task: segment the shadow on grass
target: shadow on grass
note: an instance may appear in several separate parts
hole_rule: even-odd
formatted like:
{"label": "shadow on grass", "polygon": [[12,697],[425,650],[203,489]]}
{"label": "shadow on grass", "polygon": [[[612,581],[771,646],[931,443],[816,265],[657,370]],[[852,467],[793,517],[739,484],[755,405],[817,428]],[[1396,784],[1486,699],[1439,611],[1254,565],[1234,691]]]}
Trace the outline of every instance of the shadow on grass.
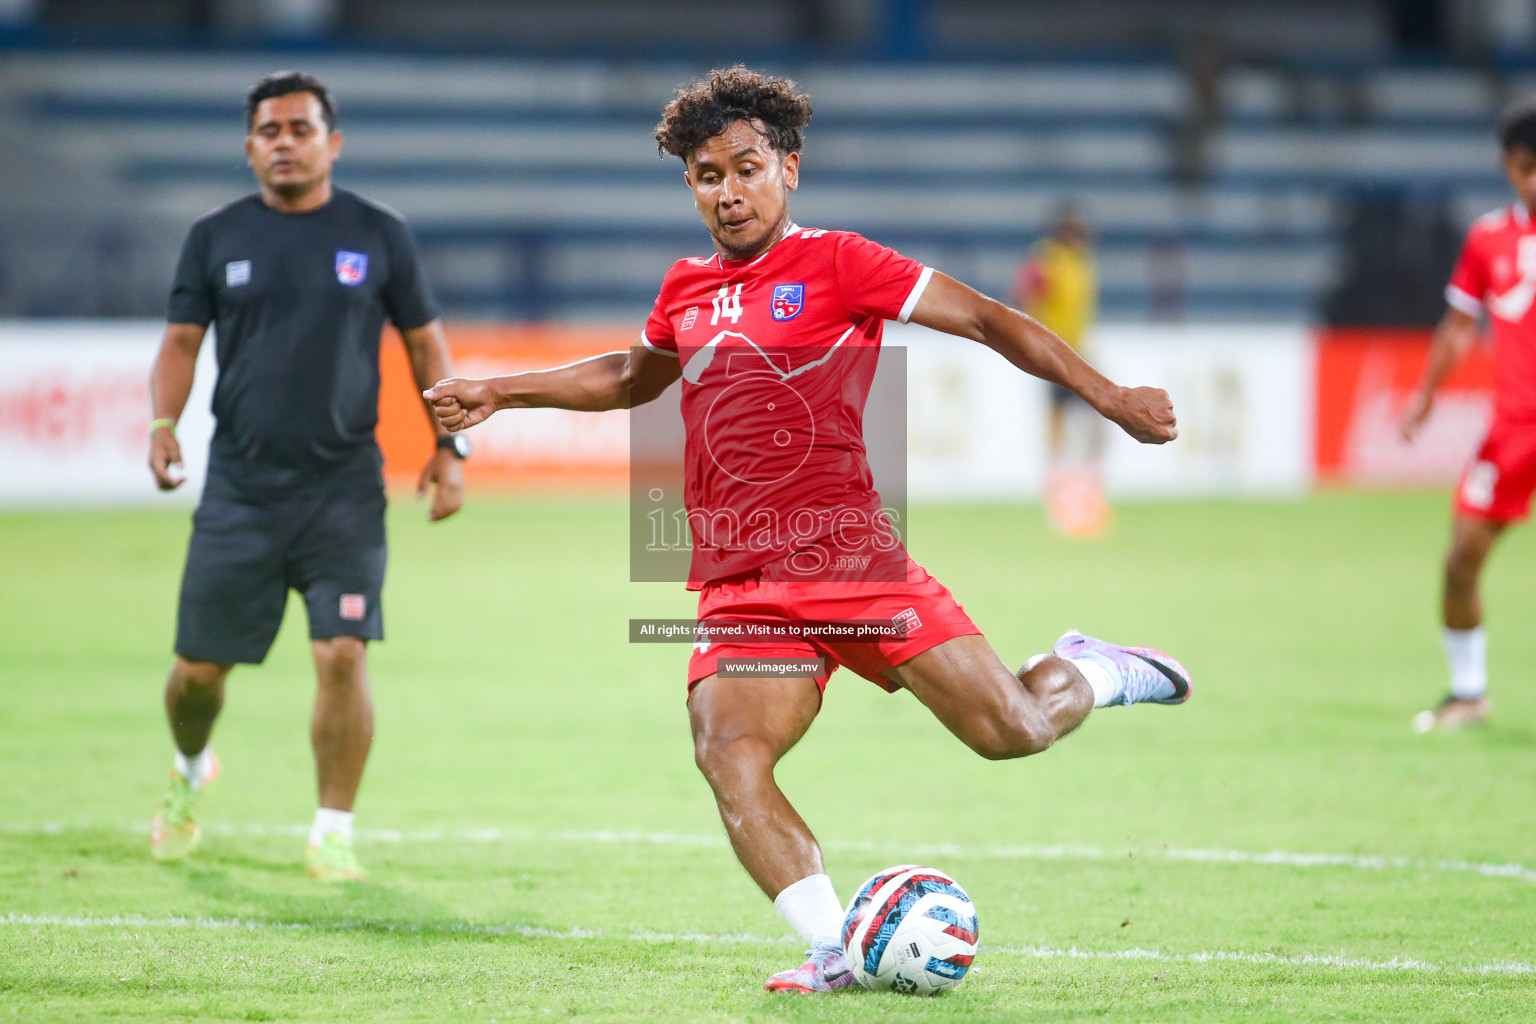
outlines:
{"label": "shadow on grass", "polygon": [[209,837],[185,862],[161,863],[150,858],[147,837],[110,827],[72,829],[38,835],[0,835],[0,887],[29,896],[0,906],[0,913],[21,912],[50,916],[180,918],[251,927],[386,935],[413,934],[471,939],[563,935],[569,931],[532,915],[486,923],[467,920],[448,905],[411,888],[422,879],[407,871],[394,871],[388,881],[375,877],[356,883],[322,883],[307,877],[297,845],[288,839],[239,840],[221,836]]}
{"label": "shadow on grass", "polygon": [[1480,729],[1464,730],[1462,735],[1468,738],[1481,740],[1493,748],[1527,751],[1536,746],[1536,730],[1495,720],[1491,724]]}

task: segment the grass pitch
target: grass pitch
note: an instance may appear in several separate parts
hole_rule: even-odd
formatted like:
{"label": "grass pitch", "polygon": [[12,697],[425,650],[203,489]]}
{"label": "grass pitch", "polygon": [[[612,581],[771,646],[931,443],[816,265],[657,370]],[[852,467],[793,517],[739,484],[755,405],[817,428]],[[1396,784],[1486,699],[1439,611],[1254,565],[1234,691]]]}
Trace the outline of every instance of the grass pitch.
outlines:
{"label": "grass pitch", "polygon": [[312,688],[302,609],[296,602],[267,665],[236,670],[215,742],[226,772],[207,800],[205,845],[190,863],[163,867],[148,859],[146,831],[172,752],[160,705],[188,518],[185,511],[0,514],[0,1021],[708,1020],[1525,1021],[1536,1019],[1536,585],[1536,534],[1515,531],[1496,554],[1487,582],[1495,724],[1471,733],[1413,736],[1409,720],[1444,691],[1433,602],[1448,519],[1442,497],[1322,495],[1299,503],[1129,504],[1106,542],[1079,545],[1049,536],[1032,507],[916,508],[912,552],[952,588],[1009,662],[1047,648],[1064,627],[1173,650],[1195,673],[1195,698],[1182,708],[1107,709],[1045,756],[995,765],[972,756],[913,701],[838,672],[819,723],[783,766],[780,781],[820,837],[841,895],[883,865],[918,859],[953,873],[977,900],[984,948],[959,991],[934,1001],[858,992],[829,998],[768,996],[759,985],[802,951],[732,857],[690,753],[682,684],[687,645],[627,645],[627,618],[689,616],[693,601],[679,586],[628,585],[622,504],[475,497],[458,520],[428,528],[421,507],[401,501],[391,513],[390,638],[372,653],[379,729],[357,814],[369,883],[325,889],[304,876],[300,854],[314,799],[306,720]]}

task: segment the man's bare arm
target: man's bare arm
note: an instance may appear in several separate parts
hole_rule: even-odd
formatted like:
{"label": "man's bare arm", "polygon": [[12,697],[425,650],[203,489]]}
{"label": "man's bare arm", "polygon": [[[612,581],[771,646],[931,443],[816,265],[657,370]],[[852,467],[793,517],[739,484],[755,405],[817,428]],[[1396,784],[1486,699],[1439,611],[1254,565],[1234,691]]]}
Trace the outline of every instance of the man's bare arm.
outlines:
{"label": "man's bare arm", "polygon": [[1052,332],[1033,319],[942,274],[934,273],[909,320],[942,332],[974,340],[992,348],[1021,370],[1074,391],[1100,413],[1142,443],[1162,444],[1177,437],[1177,426],[1171,402],[1165,390],[1148,387],[1121,388],[1100,374]]}
{"label": "man's bare arm", "polygon": [[[434,447],[434,453],[418,476],[416,494],[419,499],[431,491],[432,501],[428,516],[432,522],[444,519],[461,509],[464,499],[463,472],[461,462],[454,452]],[[419,391],[423,391],[436,381],[449,377],[453,372],[448,344],[440,321],[434,320],[427,324],[400,332],[406,347],[414,381]],[[439,424],[431,403],[423,401],[430,429],[439,437],[448,432]]]}
{"label": "man's bare arm", "polygon": [[[437,381],[451,377],[453,373],[451,357],[446,338],[440,320],[433,320],[427,324],[400,332],[407,351],[413,377],[419,390],[424,390]],[[436,433],[443,434],[428,402],[423,401],[430,427]]]}
{"label": "man's bare arm", "polygon": [[196,362],[206,331],[206,325],[190,323],[168,323],[150,374],[151,418],[155,425],[150,434],[149,466],[160,490],[171,490],[183,483],[184,477],[172,472],[171,466],[181,467],[182,458],[174,427],[183,412],[193,384]]}
{"label": "man's bare arm", "polygon": [[1478,335],[1478,318],[1449,306],[1435,329],[1431,351],[1423,378],[1400,424],[1401,436],[1410,442],[1422,427],[1432,411],[1435,391],[1475,343]]}
{"label": "man's bare arm", "polygon": [[449,431],[462,430],[485,420],[494,412],[502,409],[550,407],[579,411],[603,411],[633,407],[653,400],[682,375],[679,359],[637,345],[628,351],[610,352],[559,367],[485,379],[453,378],[441,381],[423,393],[441,424]]}

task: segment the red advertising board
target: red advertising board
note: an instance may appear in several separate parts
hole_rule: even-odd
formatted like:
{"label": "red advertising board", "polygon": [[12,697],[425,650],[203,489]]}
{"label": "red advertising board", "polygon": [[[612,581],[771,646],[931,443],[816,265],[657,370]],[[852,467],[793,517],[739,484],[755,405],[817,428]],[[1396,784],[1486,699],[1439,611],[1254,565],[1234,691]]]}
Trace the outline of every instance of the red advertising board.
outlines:
{"label": "red advertising board", "polygon": [[1319,331],[1316,349],[1316,480],[1321,483],[1377,485],[1452,484],[1484,435],[1493,410],[1494,359],[1490,346],[1478,345],[1438,389],[1433,415],[1412,443],[1403,442],[1398,426],[1423,373],[1430,346],[1430,332],[1423,330],[1352,329]]}

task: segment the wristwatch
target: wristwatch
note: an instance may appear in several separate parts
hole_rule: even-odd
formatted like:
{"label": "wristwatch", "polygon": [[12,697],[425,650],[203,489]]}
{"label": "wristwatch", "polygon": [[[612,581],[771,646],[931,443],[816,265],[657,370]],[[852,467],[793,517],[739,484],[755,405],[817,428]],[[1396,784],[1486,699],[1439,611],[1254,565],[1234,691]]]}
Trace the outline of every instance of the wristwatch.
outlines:
{"label": "wristwatch", "polygon": [[438,449],[452,451],[461,460],[468,458],[472,450],[470,440],[462,433],[451,433],[447,435],[438,437],[436,443]]}

